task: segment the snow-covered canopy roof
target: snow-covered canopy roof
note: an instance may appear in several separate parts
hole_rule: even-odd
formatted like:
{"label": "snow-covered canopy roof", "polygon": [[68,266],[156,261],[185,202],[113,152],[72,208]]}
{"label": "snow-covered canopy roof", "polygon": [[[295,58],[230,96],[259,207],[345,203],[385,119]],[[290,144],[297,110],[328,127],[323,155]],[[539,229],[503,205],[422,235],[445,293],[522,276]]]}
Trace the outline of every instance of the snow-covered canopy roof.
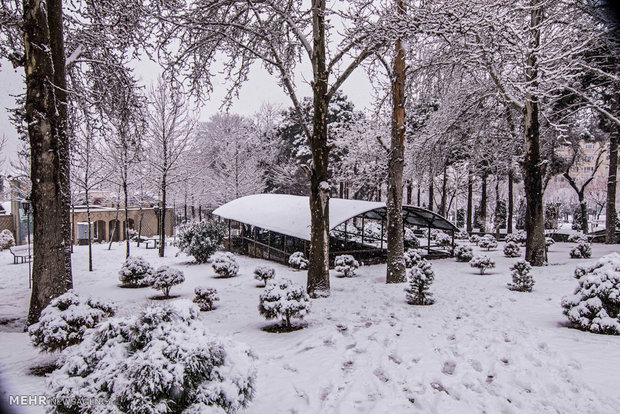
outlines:
{"label": "snow-covered canopy roof", "polygon": [[[309,241],[311,221],[308,197],[278,194],[256,194],[237,199],[223,205],[216,209],[213,214],[222,218],[236,221]],[[331,198],[329,206],[330,224],[330,230],[356,216],[379,220],[386,218],[386,204],[382,202],[376,202]],[[446,230],[458,230],[454,225],[441,216],[423,208],[410,206],[403,206],[403,220],[407,224]]]}

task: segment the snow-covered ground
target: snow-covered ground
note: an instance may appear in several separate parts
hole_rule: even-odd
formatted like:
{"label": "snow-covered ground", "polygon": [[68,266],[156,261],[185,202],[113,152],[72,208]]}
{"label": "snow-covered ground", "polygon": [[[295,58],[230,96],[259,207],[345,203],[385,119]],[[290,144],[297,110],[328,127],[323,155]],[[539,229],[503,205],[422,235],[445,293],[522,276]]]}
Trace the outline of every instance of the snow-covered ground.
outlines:
{"label": "snow-covered ground", "polygon": [[[449,259],[432,261],[436,277],[432,288],[437,302],[431,306],[412,306],[405,303],[404,285],[385,285],[385,265],[361,266],[356,278],[342,279],[332,273],[330,298],[313,300],[306,328],[288,333],[269,333],[260,328],[273,324],[258,314],[258,299],[262,284],[253,278],[253,269],[266,261],[239,256],[240,275],[230,279],[216,279],[210,264],[195,265],[184,253],[175,258],[176,248],[168,248],[166,258],[158,259],[156,250],[133,247],[133,254],[143,256],[156,267],[165,264],[184,270],[186,282],[171,289],[171,295],[192,300],[195,286],[216,287],[221,298],[214,311],[202,313],[202,320],[211,331],[249,344],[257,356],[257,396],[244,413],[615,413],[620,411],[620,337],[593,334],[567,328],[560,304],[561,297],[572,293],[577,283],[572,274],[576,265],[590,261],[569,259],[570,244],[558,243],[550,247],[550,266],[533,269],[536,284],[532,293],[512,292],[505,287],[510,280],[509,265],[517,260],[502,257],[503,243],[488,254],[496,260],[498,266],[482,276],[468,264]],[[27,264],[14,265],[9,252],[0,252],[0,370],[5,404],[8,394],[43,394],[45,377],[29,374],[30,368],[43,365],[55,358],[35,351],[23,329],[29,298]],[[150,288],[120,289],[117,275],[124,258],[124,245],[114,244],[110,252],[104,245],[95,245],[94,272],[87,272],[87,247],[76,246],[73,261],[74,286],[79,293],[112,300],[127,314],[146,305],[158,292]],[[273,263],[277,277],[286,277],[303,284],[307,275]],[[619,248],[618,246],[593,245],[593,260]],[[29,407],[21,412],[44,412],[44,407]],[[482,250],[474,245],[474,255]]]}

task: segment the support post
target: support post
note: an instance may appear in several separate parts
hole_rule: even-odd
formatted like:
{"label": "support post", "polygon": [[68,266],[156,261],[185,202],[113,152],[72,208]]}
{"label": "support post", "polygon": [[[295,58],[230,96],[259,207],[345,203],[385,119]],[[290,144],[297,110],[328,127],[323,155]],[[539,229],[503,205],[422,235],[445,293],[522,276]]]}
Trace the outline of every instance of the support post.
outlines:
{"label": "support post", "polygon": [[431,248],[431,227],[429,224],[428,230],[428,234],[427,241],[428,239],[427,251],[430,256],[431,251],[430,246]]}
{"label": "support post", "polygon": [[380,244],[380,248],[383,249],[383,245],[384,231],[384,220],[382,217],[381,224],[381,234],[380,239],[381,237]]}
{"label": "support post", "polygon": [[362,231],[361,238],[361,242],[363,246],[364,242],[364,227],[365,221],[363,216],[362,219],[362,225],[361,230],[362,228],[361,233]]}
{"label": "support post", "polygon": [[270,261],[271,257],[271,233],[272,232],[268,231],[268,258]]}
{"label": "support post", "polygon": [[232,220],[228,219],[228,250],[231,251],[232,251],[231,231],[231,221]]}
{"label": "support post", "polygon": [[455,235],[454,230],[453,228],[451,232],[452,238],[452,248],[451,257],[454,257],[455,249]]}

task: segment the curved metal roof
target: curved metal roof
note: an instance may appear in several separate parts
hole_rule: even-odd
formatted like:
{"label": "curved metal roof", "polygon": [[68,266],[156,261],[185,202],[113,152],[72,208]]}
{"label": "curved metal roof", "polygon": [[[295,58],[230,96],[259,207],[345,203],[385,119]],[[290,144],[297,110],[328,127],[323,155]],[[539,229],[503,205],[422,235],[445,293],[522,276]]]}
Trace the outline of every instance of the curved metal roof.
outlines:
{"label": "curved metal roof", "polygon": [[[257,194],[239,198],[223,205],[216,209],[213,214],[222,218],[233,220],[254,226],[310,241],[310,216],[309,197],[278,194]],[[386,218],[386,204],[382,202],[376,202],[331,198],[329,208],[330,212],[330,230],[354,217],[362,217],[379,220]],[[452,230],[458,231],[457,227],[440,215],[420,207],[408,206],[403,206],[403,219],[405,224],[427,227],[451,231]]]}

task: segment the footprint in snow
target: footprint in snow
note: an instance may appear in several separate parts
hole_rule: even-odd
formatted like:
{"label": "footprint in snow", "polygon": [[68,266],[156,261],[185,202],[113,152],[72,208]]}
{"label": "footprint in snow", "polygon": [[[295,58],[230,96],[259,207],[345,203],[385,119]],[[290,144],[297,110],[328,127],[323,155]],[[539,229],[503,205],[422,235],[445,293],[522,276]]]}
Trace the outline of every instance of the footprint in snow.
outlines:
{"label": "footprint in snow", "polygon": [[453,375],[455,371],[456,366],[456,362],[451,360],[447,360],[449,361],[445,361],[442,369],[442,373],[446,375]]}

